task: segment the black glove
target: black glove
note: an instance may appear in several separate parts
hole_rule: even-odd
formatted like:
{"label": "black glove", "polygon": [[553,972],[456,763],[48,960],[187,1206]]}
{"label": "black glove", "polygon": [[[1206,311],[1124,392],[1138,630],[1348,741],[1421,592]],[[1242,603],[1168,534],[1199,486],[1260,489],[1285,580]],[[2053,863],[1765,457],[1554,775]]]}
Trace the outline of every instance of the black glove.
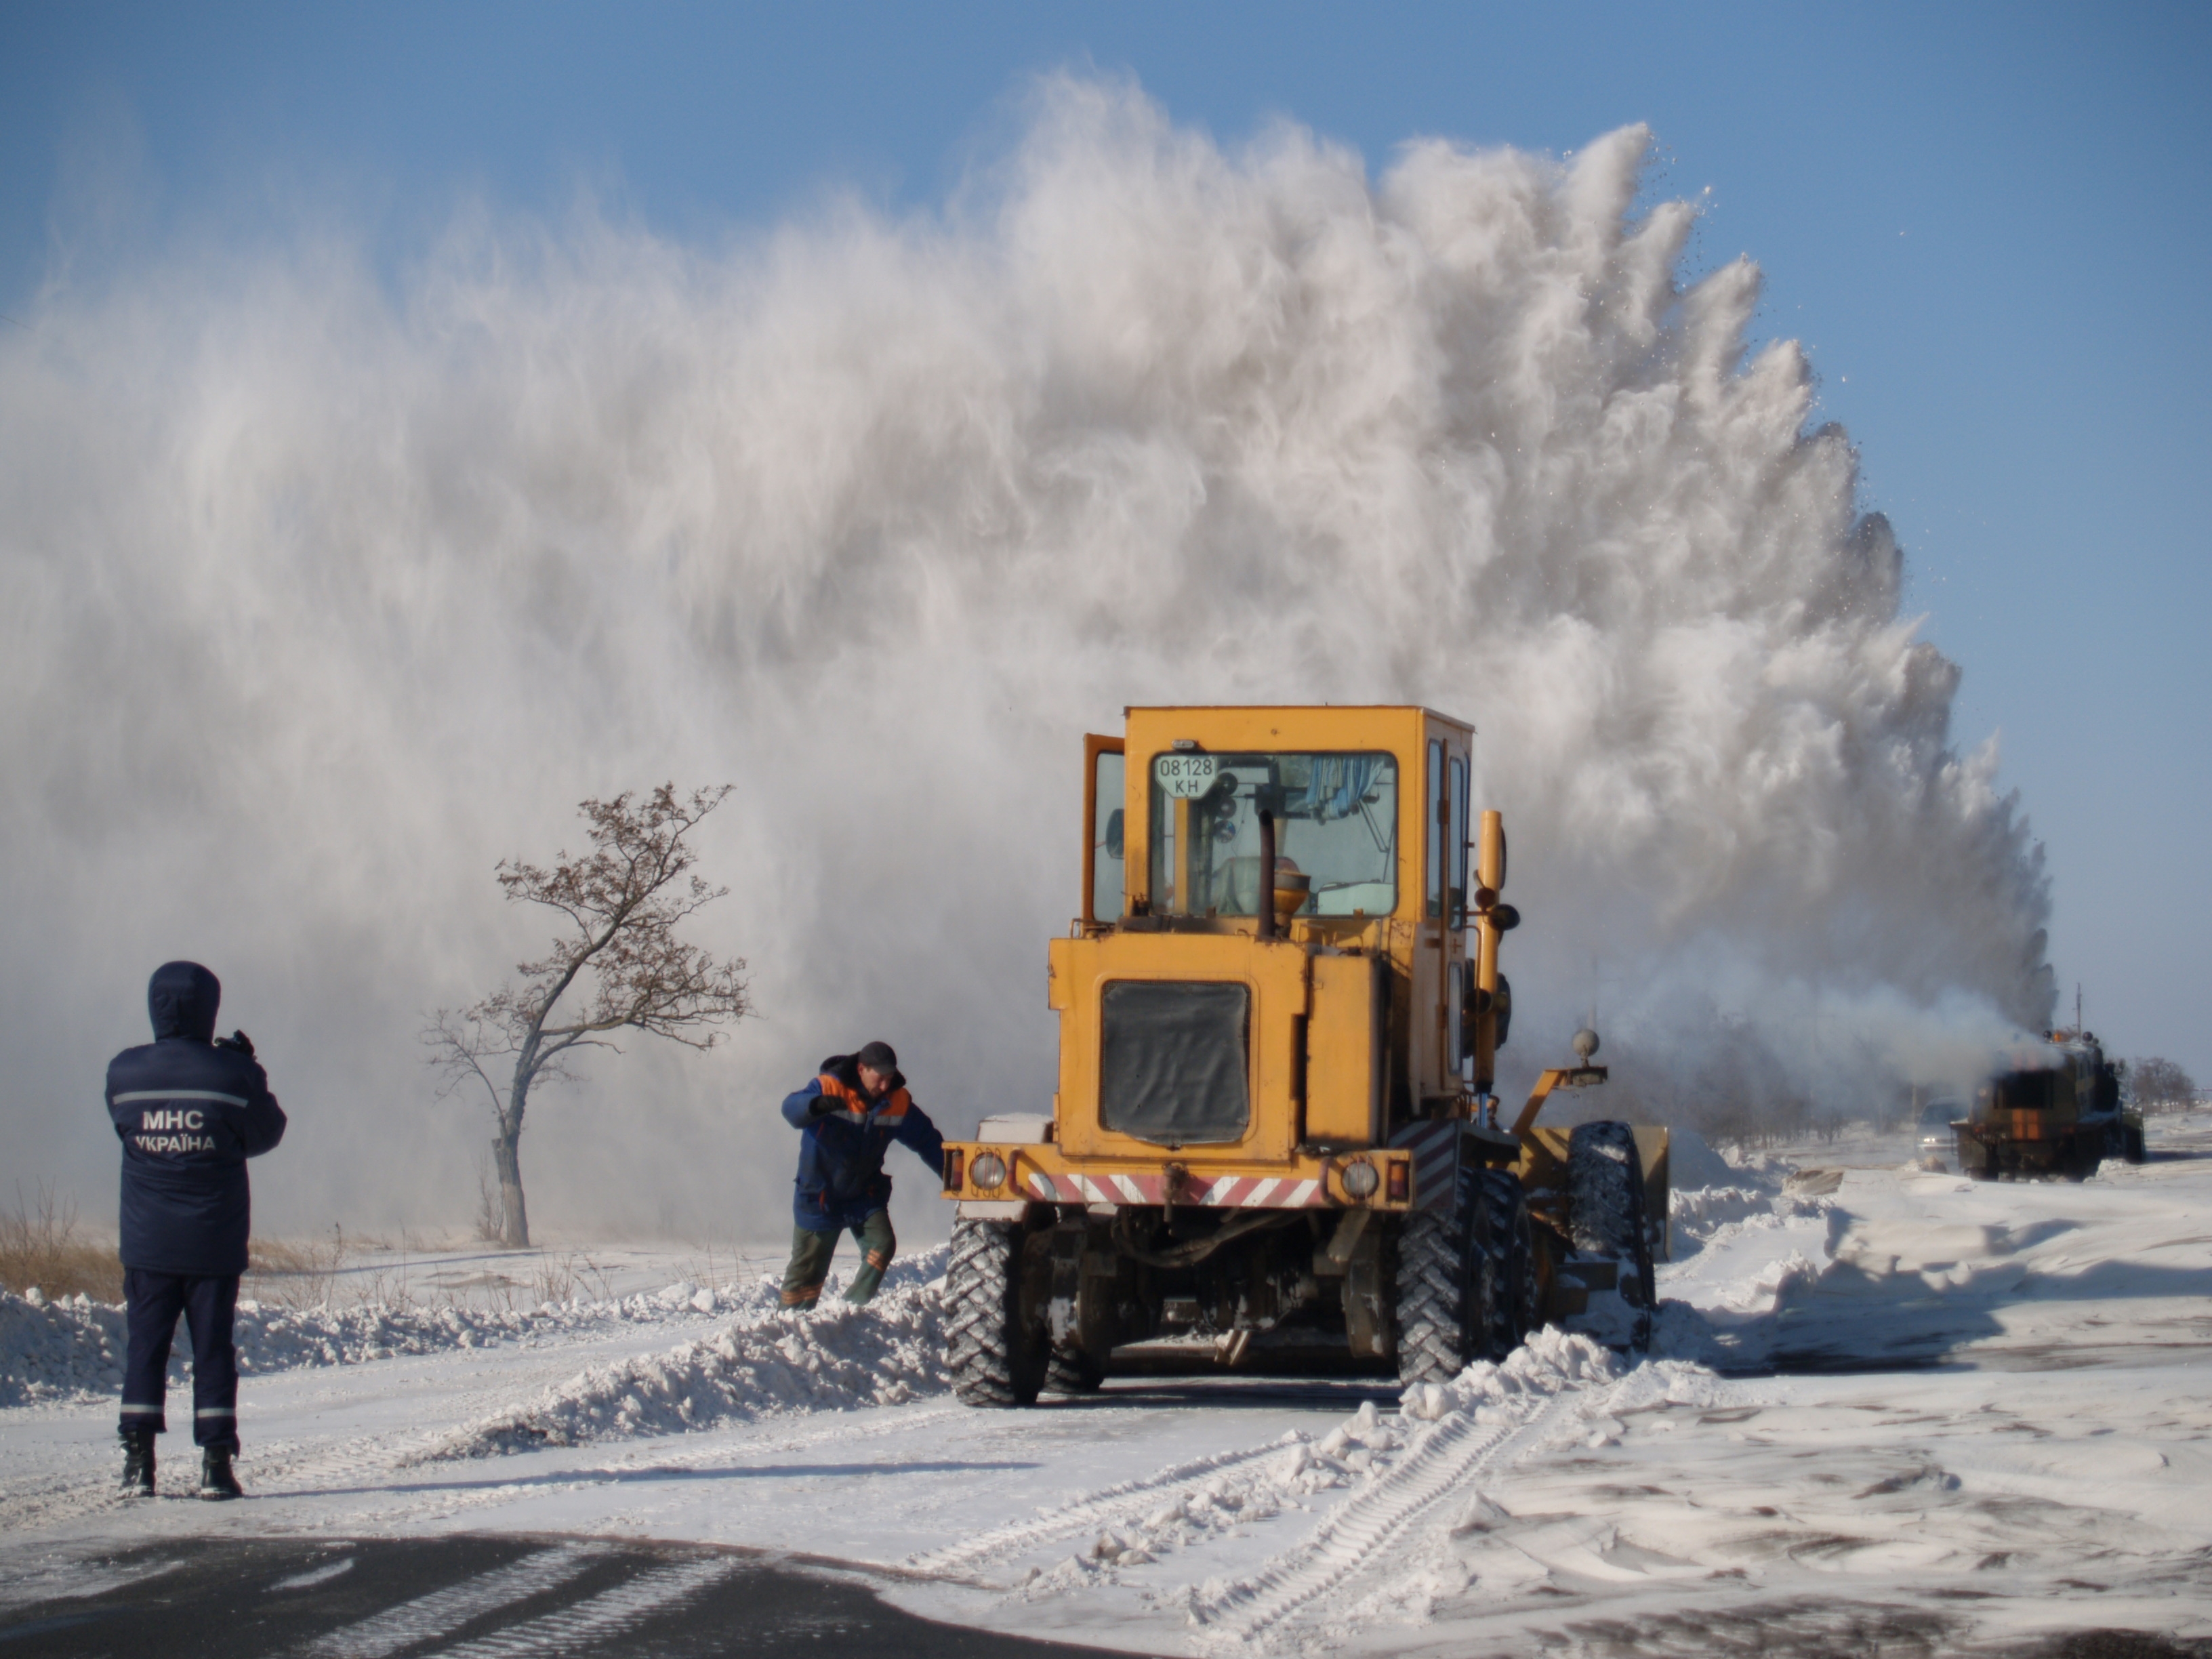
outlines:
{"label": "black glove", "polygon": [[234,1030],[230,1037],[216,1039],[215,1047],[237,1051],[251,1060],[255,1054],[254,1047],[250,1038],[241,1030]]}
{"label": "black glove", "polygon": [[843,1109],[842,1103],[831,1097],[821,1094],[809,1103],[806,1111],[807,1119],[811,1121],[821,1120],[837,1114]]}

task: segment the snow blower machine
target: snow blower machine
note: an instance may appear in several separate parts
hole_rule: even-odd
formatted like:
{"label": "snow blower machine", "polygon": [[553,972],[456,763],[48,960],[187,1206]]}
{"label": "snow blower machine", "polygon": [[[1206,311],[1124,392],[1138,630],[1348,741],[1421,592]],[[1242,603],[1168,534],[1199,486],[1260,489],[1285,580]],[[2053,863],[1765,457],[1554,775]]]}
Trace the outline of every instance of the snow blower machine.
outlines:
{"label": "snow blower machine", "polygon": [[1960,1170],[1976,1179],[2062,1178],[2077,1182],[2087,1179],[2108,1155],[2137,1164],[2147,1160],[2144,1124],[2139,1111],[2122,1106],[2118,1073],[2094,1034],[2078,1029],[2050,1030],[2045,1065],[2002,1071],[1979,1085],[1966,1117],[1954,1124]]}
{"label": "snow blower machine", "polygon": [[1606,1340],[1641,1342],[1656,1303],[1652,1264],[1667,1248],[1667,1133],[1607,1121],[1556,1129],[1535,1122],[1548,1095],[1603,1083],[1594,1032],[1577,1032],[1574,1063],[1545,1071],[1517,1116],[1502,1122],[1492,1083],[1513,1005],[1498,957],[1519,915],[1503,900],[1508,849],[1498,813],[1468,814],[1473,727],[1420,708],[1131,708],[1123,736],[1086,738],[1084,912],[1048,951],[1048,1005],[1060,1016],[1058,1085],[1051,1113],[985,1117],[974,1139],[946,1145],[942,1188],[958,1206],[946,1287],[948,1360],[963,1401],[1000,1407],[1097,1388],[1112,1368],[1141,1362],[1281,1370],[1392,1368],[1407,1382],[1447,1379],[1474,1359],[1502,1360],[1541,1323],[1576,1317]]}

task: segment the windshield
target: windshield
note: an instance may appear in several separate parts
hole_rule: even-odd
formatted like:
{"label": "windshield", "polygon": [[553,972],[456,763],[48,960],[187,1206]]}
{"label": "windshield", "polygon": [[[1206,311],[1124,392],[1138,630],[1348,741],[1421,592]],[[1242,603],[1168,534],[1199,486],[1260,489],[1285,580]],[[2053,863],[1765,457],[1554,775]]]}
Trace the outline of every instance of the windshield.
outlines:
{"label": "windshield", "polygon": [[1279,866],[1310,877],[1313,894],[1298,914],[1340,916],[1384,915],[1395,908],[1395,835],[1398,781],[1395,758],[1387,753],[1172,753],[1154,757],[1151,784],[1152,905],[1158,914],[1244,916],[1257,915],[1260,861],[1259,814],[1264,806],[1274,812]]}

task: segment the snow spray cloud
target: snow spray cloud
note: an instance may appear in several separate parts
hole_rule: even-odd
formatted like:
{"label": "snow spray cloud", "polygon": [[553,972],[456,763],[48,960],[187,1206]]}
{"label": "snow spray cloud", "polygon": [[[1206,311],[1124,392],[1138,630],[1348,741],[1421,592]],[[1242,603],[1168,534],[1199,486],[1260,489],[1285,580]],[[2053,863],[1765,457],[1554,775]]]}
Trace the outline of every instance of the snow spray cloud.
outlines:
{"label": "snow spray cloud", "polygon": [[702,942],[748,957],[761,1018],[703,1060],[642,1044],[535,1103],[525,1167],[540,1224],[656,1224],[772,1235],[791,1148],[774,1103],[824,1053],[885,1036],[944,1120],[1044,1102],[1053,1075],[1042,944],[1076,906],[1079,739],[1137,702],[1417,700],[1477,720],[1483,802],[1505,809],[1514,839],[1520,1060],[1550,1060],[1595,997],[1619,1028],[1693,992],[1751,1013],[1784,993],[1928,1030],[2043,1021],[2045,877],[1989,747],[1961,753],[1948,726],[1958,672],[1899,616],[1900,554],[1883,519],[1859,513],[1847,439],[1821,427],[1797,345],[1745,349],[1760,278],[1742,261],[1686,281],[1687,204],[1635,207],[1649,140],[1631,127],[1568,160],[1416,143],[1376,182],[1358,157],[1289,125],[1229,155],[1123,85],[1060,80],[998,168],[937,213],[901,220],[847,204],[733,246],[681,246],[585,210],[558,224],[465,213],[388,282],[356,246],[307,230],[265,246],[164,254],[91,288],[55,286],[0,343],[0,684],[4,692],[8,1163],[98,1190],[109,1152],[93,1102],[101,1060],[137,1033],[143,974],[179,953],[215,964],[296,1117],[293,1139],[259,1185],[265,1218],[459,1218],[489,1123],[481,1101],[434,1102],[415,1042],[423,1010],[478,994],[546,931],[497,904],[493,861],[578,844],[577,799],[662,780],[738,784],[702,848],[733,896],[702,919]]}

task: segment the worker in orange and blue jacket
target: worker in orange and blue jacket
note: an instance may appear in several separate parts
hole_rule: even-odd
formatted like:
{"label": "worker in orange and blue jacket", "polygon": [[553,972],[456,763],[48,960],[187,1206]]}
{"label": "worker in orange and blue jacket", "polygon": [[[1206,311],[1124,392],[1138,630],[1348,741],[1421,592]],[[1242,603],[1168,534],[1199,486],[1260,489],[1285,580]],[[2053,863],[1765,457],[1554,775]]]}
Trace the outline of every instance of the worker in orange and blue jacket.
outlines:
{"label": "worker in orange and blue jacket", "polygon": [[892,1183],[882,1164],[893,1139],[905,1144],[935,1170],[941,1164],[943,1137],[924,1112],[914,1104],[890,1044],[872,1041],[854,1054],[825,1059],[816,1079],[783,1101],[782,1115],[803,1136],[795,1191],[793,1249],[781,1290],[785,1307],[812,1308],[818,1299],[840,1233],[849,1229],[861,1246],[865,1258],[846,1296],[856,1306],[872,1300],[895,1251],[896,1241],[887,1210]]}

